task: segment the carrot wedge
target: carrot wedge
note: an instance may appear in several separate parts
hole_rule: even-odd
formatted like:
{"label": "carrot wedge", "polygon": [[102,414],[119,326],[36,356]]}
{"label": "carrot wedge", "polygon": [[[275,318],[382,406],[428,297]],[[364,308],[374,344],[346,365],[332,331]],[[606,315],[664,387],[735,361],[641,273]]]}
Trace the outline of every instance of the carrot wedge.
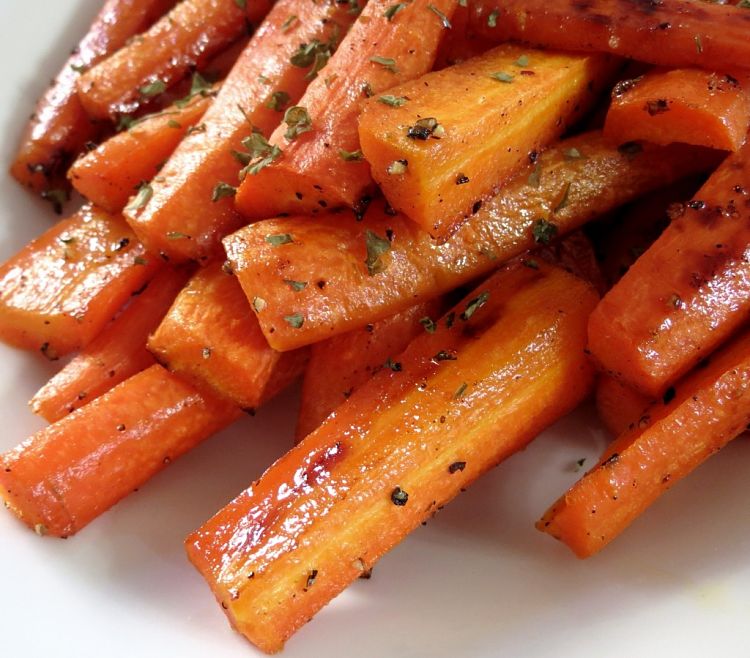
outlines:
{"label": "carrot wedge", "polygon": [[[598,131],[563,141],[539,156],[528,170],[520,173],[445,242],[437,245],[423,230],[379,201],[374,202],[361,222],[340,214],[320,215],[314,223],[304,216],[261,221],[224,239],[228,257],[250,302],[259,297],[265,303],[254,306],[264,333],[271,346],[283,351],[323,340],[389,316],[422,301],[428,300],[495,269],[499,263],[549,240],[552,236],[566,234],[609,210],[662,185],[711,166],[717,158],[713,152],[680,145],[665,147],[644,146],[638,153],[632,145],[620,150],[608,146]],[[282,280],[309,282],[299,293],[290,289]],[[299,314],[303,322],[285,320]]]}
{"label": "carrot wedge", "polygon": [[247,29],[247,25],[261,21],[270,8],[270,0],[247,0],[243,2],[232,0],[183,0],[170,12],[139,37],[82,75],[78,81],[78,95],[87,113],[94,118],[105,119],[131,113],[145,102],[161,93],[183,78],[191,68],[199,68],[212,56],[229,46]]}
{"label": "carrot wedge", "polygon": [[517,263],[502,270],[441,320],[435,333],[423,333],[397,358],[402,370],[384,370],[356,391],[324,424],[268,469],[261,478],[186,540],[189,559],[207,580],[235,628],[265,652],[276,652],[305,622],[415,528],[487,470],[526,445],[543,429],[585,398],[592,380],[590,367],[583,353],[586,318],[598,296],[588,285],[561,270],[544,265],[537,271]]}
{"label": "carrot wedge", "polygon": [[750,79],[743,75],[741,80],[727,74],[722,75],[698,69],[676,69],[667,71],[657,70],[649,72],[634,80],[628,80],[616,86],[604,126],[605,136],[617,143],[640,140],[661,144],[679,142],[736,152],[743,144],[750,125],[750,89],[745,85]]}
{"label": "carrot wedge", "polygon": [[750,44],[747,39],[750,15],[745,9],[697,0],[660,0],[656,1],[630,0],[588,0],[581,2],[574,0],[474,0],[470,25],[477,34],[500,43],[510,40],[523,42],[542,47],[610,53],[665,67],[694,67],[725,71],[748,67],[750,60]]}
{"label": "carrot wedge", "polygon": [[299,103],[309,117],[309,130],[297,135],[285,123],[276,128],[269,141],[282,149],[284,155],[254,176],[247,176],[238,190],[236,202],[242,214],[258,220],[283,213],[316,214],[326,207],[355,206],[374,186],[370,171],[360,154],[357,120],[363,101],[370,96],[379,96],[389,88],[427,73],[433,67],[441,37],[451,28],[450,20],[457,6],[457,0],[416,0],[396,6],[389,0],[369,0],[361,15],[325,68],[324,73],[312,82]]}
{"label": "carrot wedge", "polygon": [[96,400],[36,434],[14,449],[0,456],[0,496],[21,520],[40,534],[64,537],[74,534],[184,453],[240,416],[240,410],[228,403],[198,391],[158,365],[154,365],[124,382]]}
{"label": "carrot wedge", "polygon": [[19,149],[11,166],[11,173],[20,183],[37,192],[47,192],[65,182],[64,173],[70,162],[96,134],[97,129],[85,113],[76,92],[76,84],[81,72],[123,46],[129,38],[145,29],[175,4],[175,0],[107,0],[86,34],[64,66],[49,89],[39,101],[34,114],[23,135]]}
{"label": "carrot wedge", "polygon": [[424,331],[434,332],[441,302],[434,300],[415,305],[395,315],[364,327],[313,345],[310,352],[310,360],[305,370],[296,433],[297,440],[301,440],[322,424],[329,415],[349,398],[355,389],[364,383],[384,367],[397,367],[392,358],[404,350],[412,339]]}
{"label": "carrot wedge", "polygon": [[595,394],[597,413],[607,430],[614,436],[619,436],[624,432],[631,429],[644,418],[644,412],[654,400],[650,397],[645,395],[628,386],[616,378],[606,375],[600,375],[597,380]]}
{"label": "carrot wedge", "polygon": [[102,395],[123,381],[154,364],[155,360],[146,348],[147,337],[156,328],[185,282],[187,277],[184,272],[164,268],[129,304],[95,339],[84,348],[58,373],[36,393],[30,402],[31,410],[51,422],[55,422]]}
{"label": "carrot wedge", "polygon": [[5,263],[0,266],[0,339],[14,346],[38,351],[53,360],[88,344],[104,327],[135,291],[141,289],[153,276],[161,265],[158,259],[148,256],[128,225],[118,216],[110,215],[92,207],[86,207],[70,218],[59,222]]}
{"label": "carrot wedge", "polygon": [[528,163],[529,153],[538,152],[556,138],[598,98],[597,93],[614,69],[615,59],[599,55],[576,55],[531,50],[514,45],[504,45],[461,63],[388,90],[391,96],[405,100],[397,105],[388,105],[375,98],[365,104],[359,126],[361,148],[376,180],[391,205],[434,236],[445,238],[463,221],[469,218],[514,173]]}
{"label": "carrot wedge", "polygon": [[253,410],[274,396],[293,382],[302,373],[308,357],[306,349],[281,354],[270,348],[261,331],[256,318],[236,279],[230,274],[224,272],[219,264],[212,264],[199,271],[179,295],[165,317],[148,342],[149,349],[162,364],[202,389],[206,388],[246,410]]}
{"label": "carrot wedge", "polygon": [[256,167],[273,156],[270,145],[265,151],[264,140],[259,134],[268,135],[281,121],[285,107],[298,101],[306,87],[317,58],[302,56],[312,47],[321,57],[335,48],[337,35],[344,33],[354,19],[349,6],[332,0],[316,3],[305,0],[279,0],[243,52],[202,121],[204,129],[186,137],[162,169],[159,178],[151,183],[151,199],[141,206],[125,211],[126,218],[142,240],[153,253],[162,252],[174,261],[196,260],[205,261],[220,254],[220,238],[247,222],[234,207],[233,187],[237,185],[242,164],[253,162]]}
{"label": "carrot wedge", "polygon": [[591,318],[589,329],[589,348],[603,370],[625,381],[642,392],[655,397],[709,354],[750,316],[750,267],[747,256],[747,247],[750,237],[750,142],[738,152],[728,157],[697,193],[693,200],[688,202],[656,241],[632,266],[603,299]]}
{"label": "carrot wedge", "polygon": [[750,336],[746,333],[733,341],[714,357],[707,367],[696,370],[678,385],[673,399],[658,402],[648,408],[634,428],[625,432],[609,447],[598,464],[557,501],[538,523],[537,527],[568,545],[578,557],[585,558],[597,553],[622,532],[661,495],[734,438],[745,430],[750,419]]}

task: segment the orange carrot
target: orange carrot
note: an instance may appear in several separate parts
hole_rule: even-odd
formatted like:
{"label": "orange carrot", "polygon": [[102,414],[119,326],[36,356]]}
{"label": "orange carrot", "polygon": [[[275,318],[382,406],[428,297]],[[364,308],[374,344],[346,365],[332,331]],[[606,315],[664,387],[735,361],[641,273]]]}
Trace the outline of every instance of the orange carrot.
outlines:
{"label": "orange carrot", "polygon": [[563,239],[541,247],[528,255],[526,262],[532,266],[537,256],[550,263],[558,266],[590,283],[602,295],[607,289],[607,284],[600,268],[592,241],[581,231],[577,231],[568,235]]}
{"label": "orange carrot", "polygon": [[[638,154],[632,145],[620,150],[607,146],[600,133],[594,132],[568,139],[538,156],[529,170],[520,173],[443,244],[437,244],[408,219],[376,200],[360,223],[343,214],[325,215],[310,223],[308,216],[261,221],[225,239],[227,254],[250,302],[259,297],[266,303],[256,308],[261,327],[271,346],[281,351],[316,342],[390,316],[420,301],[431,299],[496,268],[498,264],[558,235],[562,235],[641,194],[711,165],[715,159],[713,152],[680,145],[668,147],[644,146]],[[284,278],[310,283],[298,293],[283,283]],[[285,319],[299,314],[303,321],[290,322]]]}
{"label": "orange carrot", "polygon": [[384,554],[483,473],[524,446],[545,427],[585,398],[591,382],[591,369],[583,353],[586,318],[597,296],[586,283],[544,263],[538,271],[515,263],[492,278],[438,323],[436,332],[422,334],[395,360],[402,368],[383,370],[359,389],[324,424],[274,465],[251,487],[186,539],[189,558],[209,583],[235,628],[264,651],[277,652],[292,634]]}
{"label": "orange carrot", "polygon": [[597,94],[616,66],[616,59],[598,55],[574,55],[530,50],[512,44],[493,49],[481,56],[390,89],[389,93],[400,102],[387,104],[373,98],[365,104],[359,125],[361,148],[376,180],[390,204],[434,236],[444,238],[469,217],[520,168],[527,164],[529,154],[537,152],[557,137],[597,99]]}
{"label": "orange carrot", "polygon": [[87,118],[76,93],[76,84],[81,72],[124,45],[129,38],[145,29],[175,4],[175,0],[107,0],[86,34],[60,72],[51,87],[39,101],[34,114],[23,135],[19,149],[11,168],[12,175],[22,184],[37,192],[48,192],[64,183],[64,174],[70,161],[82,150],[86,142],[95,137],[98,128]]}
{"label": "orange carrot", "polygon": [[743,144],[750,125],[750,91],[746,85],[750,80],[746,75],[738,79],[728,74],[723,75],[698,69],[676,69],[667,71],[654,70],[637,79],[624,81],[615,87],[611,106],[607,114],[604,129],[605,136],[617,143],[635,140],[644,140],[660,144],[680,142],[736,152]]}
{"label": "orange carrot", "polygon": [[131,295],[149,281],[161,265],[158,259],[145,255],[145,251],[125,222],[118,216],[109,215],[89,205],[70,218],[59,222],[0,267],[0,339],[20,348],[39,350],[49,359],[55,359],[87,345],[104,327]]}
{"label": "orange carrot", "polygon": [[286,106],[298,102],[307,84],[307,79],[336,44],[337,35],[343,33],[354,18],[348,6],[333,0],[315,3],[304,0],[279,0],[252,39],[223,85],[221,91],[202,121],[205,129],[186,138],[161,170],[161,176],[152,183],[152,198],[144,206],[126,211],[126,218],[151,251],[164,253],[174,260],[206,260],[220,252],[220,239],[246,222],[235,209],[233,196],[243,164],[257,168],[273,159],[274,152],[260,133],[267,135],[279,124]]}
{"label": "orange carrot", "polygon": [[239,3],[234,0],[183,0],[170,12],[139,37],[131,41],[123,48],[82,75],[78,81],[78,95],[87,113],[92,117],[105,119],[131,113],[150,99],[162,93],[185,76],[191,68],[199,68],[213,55],[226,48],[247,29],[247,24],[259,22],[269,10],[271,0],[249,0]]}
{"label": "orange carrot", "polygon": [[236,419],[241,413],[237,408],[217,398],[198,391],[156,364],[132,377],[91,403],[37,433],[14,449],[0,456],[0,493],[9,507],[21,520],[40,534],[66,537],[74,534],[165,467],[169,463]]}
{"label": "orange carrot", "polygon": [[750,14],[745,9],[695,0],[659,0],[654,2],[639,0],[588,0],[581,2],[574,0],[475,0],[472,4],[471,25],[480,36],[493,39],[498,43],[513,40],[544,47],[610,53],[666,67],[694,67],[725,71],[750,66],[750,44],[747,39]]}
{"label": "orange carrot", "polygon": [[469,26],[470,10],[467,3],[459,4],[451,18],[452,28],[444,37],[439,46],[434,68],[438,70],[464,61],[482,54],[489,50],[494,44],[492,40],[484,39],[477,36]]}
{"label": "orange carrot", "polygon": [[129,304],[107,327],[57,374],[35,394],[30,403],[33,412],[40,415],[50,422],[54,422],[97,398],[127,379],[156,363],[146,348],[147,337],[158,325],[187,278],[186,273],[164,268]]}
{"label": "orange carrot", "polygon": [[600,375],[597,380],[596,391],[596,406],[599,417],[608,431],[614,436],[618,436],[627,430],[632,429],[645,418],[643,413],[652,402],[652,398],[643,394],[628,386],[616,378],[606,375]]}
{"label": "orange carrot", "polygon": [[750,235],[750,142],[740,152],[729,157],[677,216],[659,238],[635,263],[619,282],[604,298],[591,318],[589,330],[589,348],[603,369],[649,395],[657,396],[711,352],[750,316],[750,268],[746,253]]}
{"label": "orange carrot", "polygon": [[539,522],[537,528],[566,543],[581,559],[595,554],[621,533],[661,495],[743,431],[750,419],[750,335],[744,334],[715,356],[706,368],[698,369],[679,385],[671,400],[659,401],[646,411],[634,428],[621,435],[605,453],[599,463],[554,504]]}
{"label": "orange carrot", "polygon": [[382,368],[393,366],[392,358],[404,350],[411,340],[424,331],[433,332],[437,329],[435,320],[441,306],[439,299],[415,305],[395,315],[364,327],[315,344],[311,349],[309,362],[305,371],[296,434],[297,441],[301,440],[322,424],[325,419],[351,396],[354,390],[367,381]]}
{"label": "orange carrot", "polygon": [[[236,201],[238,207],[246,216],[259,219],[286,213],[312,214],[320,212],[321,208],[344,206],[355,207],[374,186],[369,167],[362,159],[357,131],[357,120],[363,101],[398,84],[421,76],[432,68],[441,38],[451,27],[450,21],[458,0],[416,0],[398,5],[388,0],[369,0],[360,17],[318,78],[312,82],[297,106],[299,115],[289,115],[268,140],[284,152],[277,161],[254,176],[247,176],[239,188]],[[297,121],[301,117],[305,123],[291,123],[286,119]]]}
{"label": "orange carrot", "polygon": [[306,349],[282,354],[269,347],[248,302],[235,278],[223,271],[219,264],[212,264],[199,271],[179,295],[164,319],[148,342],[148,347],[161,363],[200,388],[206,388],[245,409],[251,411],[270,399],[290,384],[302,373],[308,356]]}

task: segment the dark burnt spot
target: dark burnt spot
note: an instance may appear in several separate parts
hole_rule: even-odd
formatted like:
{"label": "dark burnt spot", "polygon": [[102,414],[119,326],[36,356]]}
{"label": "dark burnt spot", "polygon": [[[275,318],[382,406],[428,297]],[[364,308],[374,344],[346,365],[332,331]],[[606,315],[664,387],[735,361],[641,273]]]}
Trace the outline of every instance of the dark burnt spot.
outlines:
{"label": "dark burnt spot", "polygon": [[669,102],[665,99],[656,99],[654,100],[650,100],[646,102],[645,107],[646,110],[650,116],[653,116],[664,113],[669,111]]}

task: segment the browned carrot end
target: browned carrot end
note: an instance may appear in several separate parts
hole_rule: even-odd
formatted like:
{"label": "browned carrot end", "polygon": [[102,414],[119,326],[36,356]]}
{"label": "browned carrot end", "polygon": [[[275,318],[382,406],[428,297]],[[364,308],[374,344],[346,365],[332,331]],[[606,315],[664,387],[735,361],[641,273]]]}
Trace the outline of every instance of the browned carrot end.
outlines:
{"label": "browned carrot end", "polygon": [[597,380],[595,395],[597,412],[600,419],[608,431],[615,437],[636,426],[645,419],[644,412],[652,402],[652,398],[639,392],[617,379],[607,375],[600,375]]}

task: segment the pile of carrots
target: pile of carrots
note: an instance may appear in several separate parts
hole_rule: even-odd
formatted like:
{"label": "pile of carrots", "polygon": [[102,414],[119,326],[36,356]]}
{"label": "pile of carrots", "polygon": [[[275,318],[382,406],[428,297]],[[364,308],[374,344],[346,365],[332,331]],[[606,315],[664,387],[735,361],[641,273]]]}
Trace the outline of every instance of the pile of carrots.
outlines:
{"label": "pile of carrots", "polygon": [[13,177],[61,211],[73,187],[87,202],[0,266],[0,340],[53,360],[72,356],[29,403],[50,425],[0,457],[0,493],[9,509],[40,535],[71,536],[196,444],[261,406],[302,376],[302,397],[295,447],[186,539],[187,556],[205,578],[235,628],[262,650],[276,653],[293,633],[389,550],[482,474],[524,446],[594,393],[602,420],[616,438],[595,466],[543,514],[536,526],[587,558],[602,549],[669,488],[747,428],[750,416],[750,195],[750,20],[749,3],[535,0],[320,0],[108,0],[36,110],[11,167]]}

